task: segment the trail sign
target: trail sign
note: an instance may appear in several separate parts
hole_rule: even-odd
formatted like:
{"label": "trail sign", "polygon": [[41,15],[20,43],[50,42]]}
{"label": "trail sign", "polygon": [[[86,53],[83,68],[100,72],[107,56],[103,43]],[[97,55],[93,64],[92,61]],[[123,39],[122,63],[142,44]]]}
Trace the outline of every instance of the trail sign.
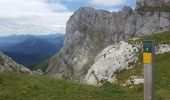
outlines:
{"label": "trail sign", "polygon": [[143,41],[143,52],[148,53],[152,53],[152,45],[153,45],[152,41]]}
{"label": "trail sign", "polygon": [[153,59],[152,61],[153,56],[152,58],[153,52],[152,48],[153,50],[153,45],[152,41],[143,41],[143,62],[147,64],[152,64]]}
{"label": "trail sign", "polygon": [[155,47],[153,42],[151,41],[143,41],[143,55],[144,71],[144,100],[153,100],[154,98],[154,72],[155,56]]}

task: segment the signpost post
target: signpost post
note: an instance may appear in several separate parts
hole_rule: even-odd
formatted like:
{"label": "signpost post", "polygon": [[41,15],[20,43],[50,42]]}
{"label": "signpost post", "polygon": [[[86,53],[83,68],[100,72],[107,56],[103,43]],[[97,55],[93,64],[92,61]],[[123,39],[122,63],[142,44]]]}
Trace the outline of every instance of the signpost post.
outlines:
{"label": "signpost post", "polygon": [[151,41],[143,41],[143,54],[144,70],[144,100],[153,100],[154,98],[154,74],[155,58],[155,47],[153,42]]}

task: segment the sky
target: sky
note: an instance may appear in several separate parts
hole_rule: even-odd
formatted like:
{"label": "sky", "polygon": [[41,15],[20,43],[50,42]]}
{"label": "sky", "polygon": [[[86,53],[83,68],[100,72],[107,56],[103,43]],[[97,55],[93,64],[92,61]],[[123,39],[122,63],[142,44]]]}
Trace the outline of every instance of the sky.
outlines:
{"label": "sky", "polygon": [[0,0],[0,36],[4,36],[14,34],[27,34],[40,35],[38,34],[44,35],[46,34],[65,33],[66,24],[72,14],[81,7],[92,7],[98,9],[102,9],[110,11],[110,12],[117,11],[121,10],[123,6],[130,6],[135,9],[135,4],[136,0]]}

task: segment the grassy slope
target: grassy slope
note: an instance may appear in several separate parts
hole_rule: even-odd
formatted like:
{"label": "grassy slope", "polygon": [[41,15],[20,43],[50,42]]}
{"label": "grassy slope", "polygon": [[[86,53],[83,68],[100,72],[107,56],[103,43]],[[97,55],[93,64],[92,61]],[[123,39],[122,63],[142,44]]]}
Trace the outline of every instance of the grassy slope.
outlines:
{"label": "grassy slope", "polygon": [[45,72],[48,66],[48,60],[46,60],[40,63],[35,66],[34,70],[40,69],[44,72]]}
{"label": "grassy slope", "polygon": [[[101,87],[97,87],[85,85],[74,83],[70,81],[64,80],[56,80],[52,78],[43,76],[44,77],[33,76],[20,74],[10,73],[0,73],[0,100],[133,100],[142,100],[143,98],[143,85],[138,85],[132,88],[117,86],[119,85],[112,85],[108,83],[105,84]],[[170,53],[164,53],[166,54],[157,55],[156,74],[156,100],[169,100],[170,96],[170,78],[169,80],[170,72]]]}
{"label": "grassy slope", "polygon": [[[65,80],[56,80],[52,78],[44,76],[43,77],[24,75],[13,73],[0,73],[0,100],[143,100],[143,86],[142,84],[132,87],[134,88],[123,87],[118,85],[114,85],[107,83],[106,83],[101,87],[97,87],[79,84],[75,83]],[[161,54],[156,56],[156,62],[157,62],[155,67],[156,71],[155,70],[156,78],[156,100],[169,100],[170,96],[170,53],[164,53],[166,54]],[[118,77],[120,83],[128,78],[132,75],[141,75],[141,73],[143,69],[142,63],[138,65],[131,70],[124,70],[119,73],[117,77]],[[169,32],[165,32],[167,33],[158,34],[157,37],[157,43],[155,44],[164,43],[170,43],[170,36]],[[149,36],[147,37],[142,37],[141,41],[142,40],[145,39],[149,39],[154,36]],[[132,43],[134,41],[128,41]]]}
{"label": "grassy slope", "polygon": [[[170,53],[163,53],[165,54],[160,54],[156,56],[156,60],[155,73],[155,80],[156,94],[155,92],[156,96],[156,100],[169,100],[170,96]],[[139,65],[130,70],[124,70],[120,71],[117,75],[119,85],[120,84],[121,84],[125,83],[126,79],[128,79],[133,75],[137,76],[141,76],[142,73],[143,75],[143,64],[139,64]],[[142,88],[141,89],[144,87],[140,87],[140,84],[138,87],[138,89]],[[137,100],[136,98],[135,100]]]}
{"label": "grassy slope", "polygon": [[142,100],[142,91],[138,91],[140,90],[138,88],[130,89],[116,85],[112,85],[108,83],[101,87],[97,87],[85,85],[82,85],[65,80],[56,80],[52,78],[46,77],[41,77],[17,74],[13,73],[0,73],[0,100],[119,100],[130,100],[134,98],[134,97],[138,100]]}

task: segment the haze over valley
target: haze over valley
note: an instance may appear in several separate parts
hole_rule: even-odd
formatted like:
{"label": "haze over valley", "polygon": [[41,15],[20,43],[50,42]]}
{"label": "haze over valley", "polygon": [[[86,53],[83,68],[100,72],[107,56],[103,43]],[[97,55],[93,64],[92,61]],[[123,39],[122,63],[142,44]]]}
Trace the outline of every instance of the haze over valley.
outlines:
{"label": "haze over valley", "polygon": [[35,66],[36,65],[48,59],[60,50],[63,45],[64,38],[64,34],[53,34],[49,35],[35,35],[37,36],[31,35],[12,35],[8,36],[0,37],[0,48],[1,52],[2,52],[10,57],[17,62],[17,63],[22,64],[27,67],[31,69],[33,69]]}

